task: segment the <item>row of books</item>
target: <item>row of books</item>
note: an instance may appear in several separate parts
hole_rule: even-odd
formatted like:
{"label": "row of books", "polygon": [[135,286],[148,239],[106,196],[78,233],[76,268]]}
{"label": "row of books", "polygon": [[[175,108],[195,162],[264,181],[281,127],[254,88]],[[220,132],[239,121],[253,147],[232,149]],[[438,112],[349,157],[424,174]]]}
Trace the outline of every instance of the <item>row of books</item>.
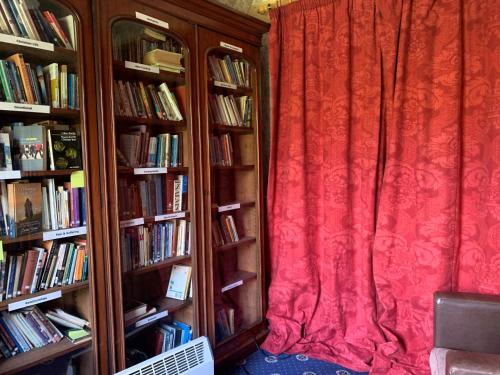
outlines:
{"label": "row of books", "polygon": [[[10,358],[19,353],[29,352],[31,349],[43,347],[52,343],[56,343],[62,340],[64,336],[73,341],[75,337],[81,338],[91,336],[88,330],[90,326],[89,322],[75,315],[68,313],[61,309],[48,310],[45,314],[36,306],[9,313],[2,311],[0,318],[0,352],[3,358]],[[75,336],[76,331],[81,331]]]}
{"label": "row of books", "polygon": [[119,148],[121,155],[125,160],[120,161],[128,167],[179,167],[183,165],[183,137],[182,133],[177,134],[165,133],[151,136],[147,129],[146,125],[137,125],[129,128],[134,132],[120,134],[119,139]]}
{"label": "row of books", "polygon": [[35,247],[23,252],[4,252],[3,260],[0,261],[0,300],[15,298],[21,295],[30,294],[58,286],[69,285],[85,281],[88,273],[88,256],[86,246],[86,240],[81,239],[73,242],[51,241],[46,241]]}
{"label": "row of books", "polygon": [[171,257],[188,255],[191,254],[192,243],[191,222],[183,219],[168,221],[152,225],[138,226],[121,229],[121,237],[122,267],[125,272],[133,270],[165,260]]}
{"label": "row of books", "polygon": [[192,337],[192,330],[190,325],[179,321],[174,320],[171,324],[161,323],[154,329],[152,355],[157,355],[189,342]]}
{"label": "row of books", "polygon": [[113,56],[114,60],[125,61],[130,61],[148,64],[144,59],[145,55],[149,52],[158,49],[171,52],[178,54],[182,54],[182,47],[180,43],[174,39],[164,34],[146,27],[142,27],[130,22],[117,22],[114,27],[118,29],[113,31]]}
{"label": "row of books", "polygon": [[226,308],[223,308],[217,311],[215,327],[216,331],[216,337],[219,341],[231,335],[235,334],[235,310],[230,307]]}
{"label": "row of books", "polygon": [[0,170],[5,171],[11,170],[32,171],[42,171],[47,170],[47,153],[48,155],[48,166],[51,170],[74,169],[82,169],[81,141],[81,137],[78,130],[67,125],[59,124],[53,120],[48,120],[30,125],[24,125],[22,122],[18,123],[14,123],[9,126],[3,126],[0,130]]}
{"label": "row of books", "polygon": [[38,233],[44,230],[56,230],[82,226],[86,225],[85,193],[83,188],[71,188],[71,184],[68,182],[56,187],[54,179],[45,179],[43,183],[21,180],[8,184],[4,181],[0,181],[0,235],[12,238]]}
{"label": "row of books", "polygon": [[0,3],[0,32],[6,34],[52,43],[58,46],[73,49],[75,46],[75,39],[74,20],[72,15],[68,15],[57,19],[54,14],[48,10],[41,11],[38,6],[38,2],[27,1],[23,0],[2,0]]}
{"label": "row of books", "polygon": [[134,82],[118,80],[114,82],[114,97],[115,111],[119,116],[130,117],[148,118],[152,119],[156,118],[164,120],[179,121],[183,119],[175,94],[169,89],[166,83],[162,83],[156,87],[154,84],[145,85],[142,81]]}
{"label": "row of books", "polygon": [[78,75],[73,73],[68,73],[68,67],[64,64],[52,63],[43,67],[40,65],[35,65],[26,63],[22,54],[17,53],[4,60],[0,60],[0,101],[4,102],[49,105],[54,108],[73,109],[79,109],[80,103],[80,99],[78,87]]}
{"label": "row of books", "polygon": [[225,95],[209,94],[209,121],[212,123],[230,126],[252,127],[252,97],[248,96],[244,96],[234,97],[233,95],[223,96]]}
{"label": "row of books", "polygon": [[210,157],[211,165],[216,166],[233,166],[234,162],[233,153],[233,148],[230,134],[224,134],[219,136],[215,135],[210,136]]}
{"label": "row of books", "polygon": [[235,221],[232,215],[221,214],[218,220],[212,220],[212,236],[213,246],[222,246],[222,245],[239,241],[239,237]]}
{"label": "row of books", "polygon": [[209,69],[213,80],[234,84],[238,86],[249,87],[251,86],[250,79],[250,65],[248,61],[241,59],[232,59],[231,56],[227,55],[223,58],[219,58],[214,55],[210,55],[208,58]]}
{"label": "row of books", "polygon": [[186,211],[188,207],[188,175],[179,175],[167,174],[165,175],[147,175],[143,180],[131,182],[125,179],[119,179],[118,184],[119,205],[121,212],[120,219],[122,220],[166,214],[176,212]]}

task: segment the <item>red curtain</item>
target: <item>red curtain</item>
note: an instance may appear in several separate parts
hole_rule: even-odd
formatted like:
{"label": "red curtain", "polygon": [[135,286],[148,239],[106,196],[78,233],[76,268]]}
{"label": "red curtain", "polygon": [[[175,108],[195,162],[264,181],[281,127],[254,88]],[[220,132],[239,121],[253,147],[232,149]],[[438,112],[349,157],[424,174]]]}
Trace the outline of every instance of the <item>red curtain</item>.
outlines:
{"label": "red curtain", "polygon": [[303,0],[273,12],[269,42],[272,96],[272,137],[268,199],[271,275],[268,317],[271,331],[263,347],[271,352],[303,353],[373,374],[428,374],[428,357],[432,344],[433,316],[432,311],[433,293],[440,289],[500,294],[500,0]]}

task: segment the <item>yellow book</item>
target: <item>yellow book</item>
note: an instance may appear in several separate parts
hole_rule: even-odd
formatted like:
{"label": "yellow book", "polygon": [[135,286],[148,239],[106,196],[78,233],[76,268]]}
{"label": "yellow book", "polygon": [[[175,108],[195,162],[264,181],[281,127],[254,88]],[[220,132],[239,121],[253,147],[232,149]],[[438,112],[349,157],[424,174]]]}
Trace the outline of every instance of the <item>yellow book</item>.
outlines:
{"label": "yellow book", "polygon": [[54,108],[60,108],[60,101],[59,78],[59,67],[57,63],[53,63],[44,67],[43,70],[44,74],[48,76],[50,83],[50,89],[49,87],[50,92],[51,106]]}

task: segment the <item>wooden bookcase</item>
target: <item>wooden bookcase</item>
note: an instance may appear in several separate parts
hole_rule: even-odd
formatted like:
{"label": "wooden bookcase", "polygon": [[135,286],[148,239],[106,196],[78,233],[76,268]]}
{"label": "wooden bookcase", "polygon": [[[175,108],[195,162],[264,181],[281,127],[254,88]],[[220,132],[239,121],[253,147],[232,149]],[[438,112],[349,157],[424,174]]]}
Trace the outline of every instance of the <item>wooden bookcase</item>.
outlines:
{"label": "wooden bookcase", "polygon": [[[51,238],[61,242],[71,241],[77,238],[86,239],[88,262],[87,280],[81,282],[53,287],[30,294],[24,294],[0,301],[0,312],[9,314],[15,303],[23,302],[27,305],[35,305],[43,311],[58,307],[82,317],[90,322],[92,334],[89,338],[73,343],[67,339],[19,354],[7,359],[0,359],[0,374],[10,374],[25,370],[31,373],[40,370],[53,362],[70,360],[76,371],[81,374],[108,373],[108,362],[105,299],[106,282],[103,277],[103,264],[99,243],[102,243],[100,217],[99,169],[94,167],[99,164],[97,137],[97,123],[95,95],[96,88],[92,52],[92,10],[90,2],[83,0],[40,0],[39,9],[51,11],[56,17],[73,16],[76,45],[74,49],[58,47],[43,49],[48,46],[29,39],[3,37],[0,40],[0,60],[19,52],[23,55],[25,62],[44,66],[53,63],[66,64],[69,72],[78,74],[79,82],[77,90],[80,97],[80,109],[67,109],[53,108],[41,110],[35,106],[26,105],[10,110],[4,105],[0,110],[0,122],[3,126],[15,122],[21,122],[25,125],[47,120],[57,120],[59,124],[66,124],[80,133],[85,190],[86,225],[76,228],[70,228],[57,231],[49,231],[45,228],[39,232],[21,236],[0,238],[4,250],[8,254],[18,255]],[[41,182],[45,179],[54,179],[57,185],[70,181],[71,174],[76,170],[61,170],[31,171],[20,171],[18,174],[4,171],[0,172],[0,180],[4,180],[7,184],[22,180],[33,182]],[[49,152],[47,143],[44,151]]]}
{"label": "wooden bookcase", "polygon": [[[268,29],[268,25],[204,0],[162,0],[154,2],[139,0],[96,1],[95,18],[97,35],[96,64],[99,87],[100,159],[104,204],[101,209],[106,269],[108,298],[110,370],[116,372],[130,365],[130,349],[135,348],[147,352],[146,343],[152,343],[156,327],[171,318],[192,325],[193,337],[206,335],[210,337],[218,364],[234,359],[254,347],[254,340],[261,340],[265,333],[265,311],[263,229],[263,195],[261,169],[259,98],[259,50],[261,35]],[[139,124],[152,135],[170,132],[183,134],[183,165],[166,169],[169,174],[189,176],[189,205],[185,218],[191,222],[192,245],[191,254],[168,258],[142,267],[130,267],[123,262],[124,241],[123,226],[154,226],[156,215],[129,215],[125,207],[123,190],[146,178],[130,166],[126,166],[117,155],[121,137]],[[208,93],[228,93],[227,89],[216,85],[209,79],[207,60],[208,54],[229,55],[249,61],[251,83],[246,87],[238,87],[230,92],[235,95],[252,97],[252,120],[248,127],[230,127],[208,121]],[[152,72],[146,67],[131,65],[115,55],[117,35],[146,28],[182,44],[184,73]],[[124,115],[115,95],[115,80],[134,81],[156,84],[166,82],[179,99],[184,118],[182,122],[161,120],[154,117],[140,118]],[[237,317],[242,323],[234,334],[221,338],[216,337],[216,304],[223,286],[240,282],[244,285],[224,292],[232,296],[242,308]],[[239,203],[240,208],[235,211],[241,236],[240,241],[213,248],[211,238],[211,219],[219,217],[218,208],[233,202]],[[164,297],[172,268],[176,265],[190,265],[192,269],[192,299],[174,300]],[[131,299],[143,301],[161,311],[168,311],[168,317],[131,329],[126,327],[124,313]],[[210,163],[210,136],[230,134],[235,147],[235,164],[213,167]],[[240,264],[221,281],[216,267],[217,260],[226,256]],[[244,48],[241,53],[220,46],[221,41]]]}
{"label": "wooden bookcase", "polygon": [[[200,27],[198,53],[200,64],[200,108],[203,150],[202,162],[206,190],[204,208],[205,247],[207,323],[207,333],[211,340],[217,361],[221,364],[235,355],[235,347],[242,349],[254,344],[254,340],[260,340],[265,332],[264,317],[265,302],[263,236],[263,194],[261,170],[261,135],[259,109],[259,49],[255,46],[238,39]],[[240,77],[240,82],[229,84],[214,75],[210,64],[225,58],[236,64],[240,63],[248,67],[248,78]],[[247,103],[245,108],[249,107],[247,122],[243,109],[239,119],[224,119],[220,105],[214,104],[218,100],[234,100],[235,104]],[[228,235],[232,226],[225,223],[234,221],[237,237]],[[222,232],[222,243],[213,232],[219,227]]]}

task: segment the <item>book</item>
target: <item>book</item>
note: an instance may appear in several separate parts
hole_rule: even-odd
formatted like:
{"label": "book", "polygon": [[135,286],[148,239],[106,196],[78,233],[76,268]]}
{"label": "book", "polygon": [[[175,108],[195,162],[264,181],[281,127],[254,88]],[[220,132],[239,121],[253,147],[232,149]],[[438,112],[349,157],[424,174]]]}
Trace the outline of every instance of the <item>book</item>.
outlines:
{"label": "book", "polygon": [[51,169],[55,170],[68,169],[82,169],[81,140],[80,134],[74,130],[63,131],[63,130],[49,130],[48,131],[49,146],[50,144],[49,156]]}
{"label": "book", "polygon": [[30,234],[40,232],[42,227],[42,192],[40,183],[31,183],[23,181],[9,184],[7,185],[8,195],[9,235],[12,237],[21,236]]}
{"label": "book", "polygon": [[14,169],[19,169],[23,171],[41,171],[46,170],[46,151],[45,147],[46,143],[46,134],[44,126],[32,125],[26,126],[13,126],[13,151]]}
{"label": "book", "polygon": [[13,164],[12,166],[11,143],[11,139],[10,133],[0,132],[0,170],[5,171],[12,170]]}
{"label": "book", "polygon": [[188,290],[191,277],[191,267],[183,265],[173,265],[172,269],[166,295],[168,298],[172,298],[180,300],[185,300],[187,297]]}

